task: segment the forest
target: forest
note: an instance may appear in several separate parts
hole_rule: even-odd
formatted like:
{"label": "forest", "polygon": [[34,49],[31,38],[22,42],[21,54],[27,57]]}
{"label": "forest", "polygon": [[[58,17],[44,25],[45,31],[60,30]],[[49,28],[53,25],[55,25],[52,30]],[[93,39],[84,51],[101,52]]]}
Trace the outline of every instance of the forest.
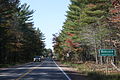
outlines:
{"label": "forest", "polygon": [[[70,0],[71,3],[69,4],[67,13],[65,22],[63,24],[61,32],[53,34],[53,49],[55,54],[59,60],[71,62],[76,63],[90,61],[95,61],[96,64],[101,64],[108,63],[108,61],[113,60],[118,66],[120,63],[120,1],[118,0]],[[31,61],[33,58],[33,56],[40,55],[42,56],[46,54],[47,50],[46,48],[45,50],[45,45],[44,41],[45,39],[44,35],[38,27],[36,30],[36,25],[34,28],[33,15],[35,11],[30,9],[30,5],[25,4],[27,3],[22,4],[21,5],[20,0],[0,0],[0,65],[5,64],[13,64],[27,62]],[[109,56],[108,58],[105,56],[99,56],[99,49],[112,49],[116,50],[116,55],[114,56]]]}
{"label": "forest", "polygon": [[68,5],[69,10],[65,12],[67,13],[66,18],[66,19],[63,26],[62,25],[62,29],[60,33],[57,33],[53,34],[54,38],[53,37],[54,50],[59,59],[63,61],[74,62],[72,63],[80,62],[91,61],[95,61],[96,64],[102,64],[107,63],[106,56],[99,56],[99,49],[115,49],[116,51],[116,56],[110,56],[108,57],[108,61],[112,59],[116,64],[120,64],[120,23],[120,1],[118,0],[70,0],[71,4],[70,2],[69,7]]}
{"label": "forest", "polygon": [[34,26],[33,28],[34,24],[33,19],[33,14],[35,11],[30,9],[30,5],[25,4],[27,3],[21,4],[19,0],[0,0],[0,65],[7,64],[12,64],[23,63],[32,61],[34,56],[38,55],[41,56],[45,53],[46,49],[45,48],[45,44],[44,42],[45,38],[42,32],[41,32],[39,28],[37,30]]}
{"label": "forest", "polygon": [[[82,76],[92,78],[88,80],[120,80],[120,73],[119,75],[120,69],[120,0],[70,0],[70,3],[68,7],[68,11],[66,11],[66,18],[63,24],[62,29],[59,33],[54,33],[53,36],[53,50],[45,48],[46,44],[45,43],[45,37],[41,30],[39,28],[35,28],[39,26],[34,26],[33,15],[35,11],[31,9],[30,10],[30,5],[26,4],[28,3],[21,4],[20,0],[0,0],[0,68],[3,67],[3,68],[8,67],[12,65],[23,64],[25,63],[32,62],[34,56],[42,56],[47,59],[45,60],[47,61],[42,61],[48,66],[44,69],[51,68],[52,71],[53,65],[51,61],[55,61],[52,59],[56,59],[56,62],[76,70],[80,75],[82,78]],[[111,56],[104,56],[100,54],[100,50],[114,50],[115,54]],[[19,78],[25,77],[24,76],[31,72],[35,69],[37,70],[39,69],[35,68],[34,67],[29,69],[32,69]],[[38,61],[37,66],[38,67],[44,63],[39,62]],[[41,72],[43,68],[39,68],[40,72],[39,73]],[[47,65],[52,65],[52,67],[51,67]],[[49,73],[47,73],[43,75],[47,75]],[[48,60],[51,60],[50,63]],[[37,63],[33,62],[33,64]],[[55,72],[59,72],[53,70]],[[46,70],[42,73],[46,72]],[[50,70],[47,71],[50,72]],[[37,75],[38,77],[38,72]]]}

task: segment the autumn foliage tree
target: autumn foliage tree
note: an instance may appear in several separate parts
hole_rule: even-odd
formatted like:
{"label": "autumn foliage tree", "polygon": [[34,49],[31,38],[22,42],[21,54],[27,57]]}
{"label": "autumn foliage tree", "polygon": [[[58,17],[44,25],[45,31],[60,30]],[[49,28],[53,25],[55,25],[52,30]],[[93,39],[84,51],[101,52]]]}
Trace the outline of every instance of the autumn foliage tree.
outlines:
{"label": "autumn foliage tree", "polygon": [[120,35],[119,30],[120,32],[119,22],[120,18],[119,13],[120,9],[120,1],[118,0],[71,0],[71,4],[69,5],[66,17],[67,17],[66,21],[64,23],[62,31],[55,37],[54,49],[56,53],[58,53],[61,57],[62,55],[62,59],[68,59],[67,54],[69,54],[69,60],[74,61],[95,60],[96,57],[96,63],[104,62],[101,60],[105,60],[104,57],[99,57],[98,49],[115,49],[117,50],[117,54],[119,54],[119,49]]}
{"label": "autumn foliage tree", "polygon": [[29,9],[30,6],[26,4],[23,4],[21,5],[19,0],[0,0],[0,64],[13,64],[18,63],[31,61],[35,55],[43,55],[42,53],[44,50],[45,45],[44,44],[44,36],[40,30],[38,28],[37,30],[32,26],[34,25],[32,19],[33,18],[32,16],[34,12],[34,11]]}

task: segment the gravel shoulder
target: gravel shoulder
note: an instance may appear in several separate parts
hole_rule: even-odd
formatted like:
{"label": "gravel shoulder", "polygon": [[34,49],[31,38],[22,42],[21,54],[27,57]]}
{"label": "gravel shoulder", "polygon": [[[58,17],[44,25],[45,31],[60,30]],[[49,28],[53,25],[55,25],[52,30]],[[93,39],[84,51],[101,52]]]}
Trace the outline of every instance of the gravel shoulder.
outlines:
{"label": "gravel shoulder", "polygon": [[86,74],[83,74],[77,71],[76,69],[66,65],[62,64],[58,61],[55,62],[66,72],[66,74],[73,80],[89,80]]}

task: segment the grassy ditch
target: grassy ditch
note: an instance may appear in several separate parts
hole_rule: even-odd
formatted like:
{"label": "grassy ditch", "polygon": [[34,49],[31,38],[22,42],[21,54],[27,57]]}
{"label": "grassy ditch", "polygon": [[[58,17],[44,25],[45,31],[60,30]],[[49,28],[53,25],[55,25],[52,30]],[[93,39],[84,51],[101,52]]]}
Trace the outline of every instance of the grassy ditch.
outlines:
{"label": "grassy ditch", "polygon": [[92,69],[88,66],[89,65],[84,63],[78,64],[77,64],[69,62],[63,62],[61,63],[71,67],[76,69],[76,70],[80,72],[80,74],[86,74],[89,78],[89,80],[120,80],[120,72],[116,73],[107,73],[107,74],[104,72],[100,71],[97,71],[93,70],[95,71],[91,70]]}

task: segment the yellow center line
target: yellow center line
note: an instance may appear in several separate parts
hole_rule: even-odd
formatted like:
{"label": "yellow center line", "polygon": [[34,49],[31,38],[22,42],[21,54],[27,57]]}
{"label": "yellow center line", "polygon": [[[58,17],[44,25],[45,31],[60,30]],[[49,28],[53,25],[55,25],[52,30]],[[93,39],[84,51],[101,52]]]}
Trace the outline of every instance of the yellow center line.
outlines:
{"label": "yellow center line", "polygon": [[[21,79],[34,70],[36,68],[31,68],[33,69],[27,70],[29,71],[25,73],[16,79],[14,80],[20,80]],[[43,63],[43,62],[39,65],[40,67]]]}
{"label": "yellow center line", "polygon": [[14,80],[19,80],[31,72],[32,72],[33,69],[30,69],[30,70],[22,75],[16,79]]}

